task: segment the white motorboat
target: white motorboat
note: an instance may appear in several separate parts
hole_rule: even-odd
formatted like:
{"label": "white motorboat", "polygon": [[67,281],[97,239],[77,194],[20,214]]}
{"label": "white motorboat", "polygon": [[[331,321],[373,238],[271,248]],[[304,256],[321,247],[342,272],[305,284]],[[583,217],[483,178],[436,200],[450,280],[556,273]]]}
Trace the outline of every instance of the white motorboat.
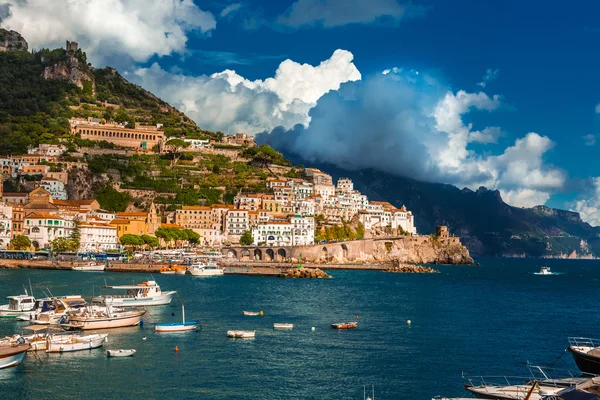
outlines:
{"label": "white motorboat", "polygon": [[274,323],[273,325],[274,329],[279,330],[289,330],[293,329],[294,325],[289,323]]}
{"label": "white motorboat", "polygon": [[103,309],[85,309],[81,312],[67,314],[64,321],[60,322],[60,326],[66,330],[79,330],[104,329],[134,326],[139,325],[142,317],[146,312],[145,310],[114,311],[108,306]]}
{"label": "white motorboat", "polygon": [[118,290],[127,290],[126,295],[109,295],[92,298],[92,302],[103,302],[108,306],[130,307],[139,306],[145,306],[166,305],[170,303],[176,291],[169,291],[163,292],[158,284],[153,280],[136,285],[108,286],[103,286],[102,288]]}
{"label": "white motorboat", "polygon": [[242,314],[245,316],[259,316],[260,314],[260,312],[246,311],[242,311]]}
{"label": "white motorboat", "polygon": [[72,270],[76,271],[97,272],[101,272],[105,270],[105,265],[92,262],[83,265],[70,267]]}
{"label": "white motorboat", "polygon": [[51,353],[57,353],[79,351],[92,349],[102,347],[105,342],[108,335],[106,334],[91,334],[87,335],[73,334],[69,334],[65,335],[53,335],[48,338],[47,348],[46,352]]}
{"label": "white motorboat", "polygon": [[231,331],[227,331],[227,337],[231,338],[235,338],[248,339],[255,338],[255,331],[234,330],[229,330]]}
{"label": "white motorboat", "polygon": [[40,325],[48,325],[57,324],[58,322],[66,313],[80,309],[86,306],[86,300],[79,296],[63,296],[63,297],[52,299],[48,305],[45,301],[38,310],[30,319],[30,322]]}
{"label": "white motorboat", "polygon": [[0,345],[0,369],[11,367],[20,364],[25,356],[30,347],[30,344],[19,344],[15,345],[10,344],[6,345]]}
{"label": "white motorboat", "polygon": [[23,314],[30,312],[34,308],[35,304],[35,297],[28,295],[27,291],[26,289],[24,294],[16,296],[7,296],[7,299],[9,299],[9,304],[3,305],[0,306],[0,318],[15,318]]}
{"label": "white motorboat", "polygon": [[196,276],[206,277],[215,276],[219,276],[224,275],[224,269],[212,264],[206,264],[201,262],[197,262],[189,266],[189,271],[191,275]]}
{"label": "white motorboat", "polygon": [[113,350],[107,350],[107,355],[110,357],[127,357],[132,356],[136,353],[136,349],[117,349]]}
{"label": "white motorboat", "polygon": [[535,272],[534,274],[537,275],[555,275],[555,273],[551,272],[551,271],[550,267],[546,266],[542,266],[544,267],[541,267],[539,272]]}
{"label": "white motorboat", "polygon": [[185,321],[185,311],[183,303],[182,305],[182,322],[164,323],[155,325],[155,332],[164,332],[162,333],[171,332],[180,332],[187,331],[196,330],[198,325],[198,321]]}

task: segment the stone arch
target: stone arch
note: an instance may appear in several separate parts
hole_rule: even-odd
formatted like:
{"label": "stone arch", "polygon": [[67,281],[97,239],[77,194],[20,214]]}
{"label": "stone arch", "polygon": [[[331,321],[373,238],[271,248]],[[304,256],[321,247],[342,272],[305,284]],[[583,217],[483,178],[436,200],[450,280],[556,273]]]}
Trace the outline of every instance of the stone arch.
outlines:
{"label": "stone arch", "polygon": [[250,259],[250,254],[251,254],[249,249],[242,249],[241,254],[241,259],[249,261]]}
{"label": "stone arch", "polygon": [[348,256],[349,252],[348,248],[345,243],[341,245],[342,255],[345,261],[349,260],[348,259]]}
{"label": "stone arch", "polygon": [[32,245],[34,248],[38,248],[40,247],[38,242],[36,241],[32,241]]}
{"label": "stone arch", "polygon": [[287,255],[285,249],[280,248],[277,252],[277,260],[280,261],[285,261]]}
{"label": "stone arch", "polygon": [[236,250],[232,249],[229,249],[227,252],[227,258],[237,258],[238,256]]}
{"label": "stone arch", "polygon": [[254,260],[258,261],[262,261],[262,251],[258,248],[254,250]]}
{"label": "stone arch", "polygon": [[32,233],[39,233],[40,231],[41,230],[37,227],[33,227],[31,230]]}
{"label": "stone arch", "polygon": [[329,256],[327,247],[325,245],[321,250],[321,259],[324,260],[328,260]]}
{"label": "stone arch", "polygon": [[267,249],[266,252],[266,261],[273,261],[275,258],[275,254],[273,249]]}

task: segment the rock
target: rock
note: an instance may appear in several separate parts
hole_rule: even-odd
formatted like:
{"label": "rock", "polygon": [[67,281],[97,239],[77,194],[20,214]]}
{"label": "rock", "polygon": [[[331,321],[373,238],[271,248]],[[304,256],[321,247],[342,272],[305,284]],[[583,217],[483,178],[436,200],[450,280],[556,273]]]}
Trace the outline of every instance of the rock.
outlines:
{"label": "rock", "polygon": [[428,267],[417,265],[412,265],[400,263],[391,267],[387,269],[383,270],[383,272],[406,273],[439,273],[439,270],[434,269],[430,267]]}
{"label": "rock", "polygon": [[319,268],[306,268],[296,268],[288,269],[285,273],[285,277],[290,278],[330,278],[330,276]]}
{"label": "rock", "polygon": [[5,29],[0,28],[0,52],[17,51],[28,51],[28,44],[24,38],[16,31],[9,31]]}

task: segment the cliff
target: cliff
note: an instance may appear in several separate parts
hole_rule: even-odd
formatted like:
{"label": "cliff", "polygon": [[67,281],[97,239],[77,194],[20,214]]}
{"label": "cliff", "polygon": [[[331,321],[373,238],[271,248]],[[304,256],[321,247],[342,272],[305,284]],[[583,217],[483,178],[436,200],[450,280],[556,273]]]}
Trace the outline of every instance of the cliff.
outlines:
{"label": "cliff", "polygon": [[24,38],[16,31],[9,31],[0,27],[0,52],[17,51],[28,51],[28,44]]}

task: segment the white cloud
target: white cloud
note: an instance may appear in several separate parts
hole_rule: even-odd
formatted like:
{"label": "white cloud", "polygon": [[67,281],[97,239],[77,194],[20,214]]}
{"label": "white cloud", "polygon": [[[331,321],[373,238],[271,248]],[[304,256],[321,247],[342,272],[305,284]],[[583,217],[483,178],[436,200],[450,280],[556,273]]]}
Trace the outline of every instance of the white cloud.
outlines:
{"label": "white cloud", "polygon": [[582,220],[593,226],[600,226],[600,177],[596,177],[592,179],[593,192],[589,198],[576,201],[571,205],[570,210],[577,212],[580,214]]}
{"label": "white cloud", "polygon": [[361,74],[353,63],[353,54],[344,50],[336,50],[330,58],[322,62],[317,66],[302,64],[289,60],[282,61],[273,78],[251,81],[246,79],[232,70],[227,70],[207,76],[206,75],[194,77],[165,71],[155,64],[148,68],[139,68],[130,78],[186,113],[204,129],[218,130],[226,132],[238,132],[255,133],[281,126],[289,128],[299,123],[307,125],[310,120],[308,113],[322,95],[332,90],[337,90],[342,83],[361,79]]}
{"label": "white cloud", "polygon": [[538,205],[542,205],[550,198],[550,194],[546,192],[543,192],[530,189],[517,189],[508,191],[504,190],[500,190],[501,195],[503,200],[508,204],[512,205],[516,207],[532,207]]}
{"label": "white cloud", "polygon": [[1,22],[3,27],[19,31],[28,42],[31,48],[54,48],[64,46],[65,40],[77,41],[88,54],[91,61],[95,63],[118,60],[127,57],[139,62],[148,60],[153,55],[165,56],[174,53],[180,53],[185,50],[188,32],[193,31],[207,32],[216,28],[216,21],[211,13],[203,11],[194,4],[192,0],[80,0],[76,1],[66,0],[8,0],[11,16]]}
{"label": "white cloud", "polygon": [[396,23],[404,18],[421,15],[426,10],[422,7],[413,5],[411,3],[401,4],[396,0],[296,0],[277,20],[277,24],[293,28],[314,25],[320,25],[327,28],[356,23],[363,24],[373,23],[380,19],[385,18]]}
{"label": "white cloud", "polygon": [[234,13],[239,10],[242,6],[242,4],[240,3],[234,3],[229,5],[221,11],[220,16],[221,18],[229,16],[227,15],[231,16],[232,13]]}
{"label": "white cloud", "polygon": [[485,88],[487,84],[488,83],[498,78],[500,70],[498,69],[487,69],[485,74],[481,82],[480,82],[476,84],[480,86],[483,88]]}
{"label": "white cloud", "polygon": [[595,111],[596,113],[600,113],[600,103],[595,106]]}
{"label": "white cloud", "polygon": [[471,131],[469,134],[469,142],[476,142],[484,144],[497,143],[499,137],[504,136],[504,132],[499,127],[491,126],[492,127],[487,127],[480,131]]}
{"label": "white cloud", "polygon": [[588,134],[583,136],[585,146],[594,146],[596,142],[596,136],[593,134]]}

